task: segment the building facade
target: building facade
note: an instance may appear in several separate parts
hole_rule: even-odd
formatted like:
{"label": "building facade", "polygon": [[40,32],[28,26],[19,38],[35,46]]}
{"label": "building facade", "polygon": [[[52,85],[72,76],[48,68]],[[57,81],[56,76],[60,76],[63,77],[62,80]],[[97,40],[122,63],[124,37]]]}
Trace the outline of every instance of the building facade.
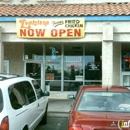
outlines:
{"label": "building facade", "polygon": [[130,3],[117,3],[113,1],[104,1],[96,3],[96,1],[90,2],[85,0],[81,2],[75,1],[71,3],[73,1],[60,1],[56,2],[52,1],[33,1],[32,4],[26,0],[18,2],[13,2],[13,0],[7,2],[1,1],[0,10],[0,53],[0,72],[18,74],[22,76],[29,76],[35,78],[40,84],[43,90],[48,89],[51,94],[50,98],[66,98],[68,93],[75,93],[80,85],[89,84],[118,85],[130,86],[130,41],[129,37],[130,33]]}

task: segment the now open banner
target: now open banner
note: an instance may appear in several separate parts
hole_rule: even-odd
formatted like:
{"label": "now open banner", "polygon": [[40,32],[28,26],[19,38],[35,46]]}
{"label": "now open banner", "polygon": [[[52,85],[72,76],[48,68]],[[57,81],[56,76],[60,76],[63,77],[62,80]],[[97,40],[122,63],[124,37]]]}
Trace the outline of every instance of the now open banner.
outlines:
{"label": "now open banner", "polygon": [[83,38],[84,36],[84,18],[78,18],[60,19],[30,19],[22,18],[20,19],[16,19],[17,35],[20,38]]}

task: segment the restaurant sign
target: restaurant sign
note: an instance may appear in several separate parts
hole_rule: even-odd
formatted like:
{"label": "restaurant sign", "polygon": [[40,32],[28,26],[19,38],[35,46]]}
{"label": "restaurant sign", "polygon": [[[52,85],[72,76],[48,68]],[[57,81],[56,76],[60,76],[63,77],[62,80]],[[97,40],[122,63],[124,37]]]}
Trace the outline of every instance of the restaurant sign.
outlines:
{"label": "restaurant sign", "polygon": [[17,32],[17,36],[20,38],[83,38],[84,36],[84,20],[83,18],[59,19],[26,19],[22,18],[24,19],[16,19]]}

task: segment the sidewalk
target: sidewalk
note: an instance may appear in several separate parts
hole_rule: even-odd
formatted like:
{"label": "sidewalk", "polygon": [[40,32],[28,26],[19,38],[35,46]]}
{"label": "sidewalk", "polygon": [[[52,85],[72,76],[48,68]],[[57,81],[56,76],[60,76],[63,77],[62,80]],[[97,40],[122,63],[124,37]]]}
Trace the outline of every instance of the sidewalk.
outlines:
{"label": "sidewalk", "polygon": [[61,116],[59,117],[63,116],[64,117],[68,116],[69,112],[71,108],[71,106],[73,102],[73,100],[71,99],[49,99],[48,106],[48,116]]}

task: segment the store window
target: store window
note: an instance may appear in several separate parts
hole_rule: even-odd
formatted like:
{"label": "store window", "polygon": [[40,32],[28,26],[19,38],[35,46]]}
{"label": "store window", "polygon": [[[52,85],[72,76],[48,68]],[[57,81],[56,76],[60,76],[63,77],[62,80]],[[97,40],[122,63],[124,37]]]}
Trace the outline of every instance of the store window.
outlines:
{"label": "store window", "polygon": [[[79,87],[80,86],[86,84],[101,84],[102,80],[102,56],[101,51],[102,53],[102,48],[101,43],[65,43],[61,44],[57,43],[47,43],[46,45],[45,43],[45,48],[43,48],[43,44],[25,44],[25,53],[26,67],[26,73],[34,77],[39,83],[43,82],[42,77],[41,79],[42,66],[45,66],[44,70],[45,78],[45,84],[47,88],[47,84],[48,85],[50,89],[48,90],[53,91],[77,91]],[[37,60],[42,60],[44,64],[44,65],[41,63]],[[43,55],[45,56],[44,58],[43,60]],[[34,61],[35,62],[30,62],[30,61]],[[42,50],[44,49],[45,51]],[[38,72],[36,71],[39,70]]]}
{"label": "store window", "polygon": [[25,49],[24,55],[24,59],[27,60],[31,59],[36,60],[43,60],[43,44],[25,44],[24,48],[25,46],[24,51]]}
{"label": "store window", "polygon": [[122,46],[122,71],[130,71],[130,50],[129,47],[130,49],[130,44],[128,43],[123,43]]}
{"label": "store window", "polygon": [[121,51],[122,55],[121,54],[122,61],[121,59],[122,63],[121,69],[122,71],[122,75],[121,79],[122,81],[122,85],[127,87],[130,88],[130,43],[122,43],[122,53]]}
{"label": "store window", "polygon": [[122,58],[122,70],[125,71],[130,71],[130,52],[124,52]]}
{"label": "store window", "polygon": [[64,47],[64,91],[76,91],[81,84],[83,84],[83,44],[81,43],[79,44],[73,43],[69,44],[65,44]]}
{"label": "store window", "polygon": [[102,74],[102,63],[101,44],[99,43],[94,43],[92,44],[85,44],[85,55],[84,57],[85,65],[84,69],[85,67],[85,84],[101,84]]}
{"label": "store window", "polygon": [[42,81],[41,76],[41,63],[30,62],[26,62],[26,76],[33,78],[36,80],[37,80],[37,81],[41,86],[41,79]]}
{"label": "store window", "polygon": [[46,45],[46,54],[45,58],[46,56],[45,63],[46,68],[45,73],[46,85],[49,85],[50,86],[50,90],[53,91],[61,91],[61,45],[57,44],[48,44],[50,45]]}

